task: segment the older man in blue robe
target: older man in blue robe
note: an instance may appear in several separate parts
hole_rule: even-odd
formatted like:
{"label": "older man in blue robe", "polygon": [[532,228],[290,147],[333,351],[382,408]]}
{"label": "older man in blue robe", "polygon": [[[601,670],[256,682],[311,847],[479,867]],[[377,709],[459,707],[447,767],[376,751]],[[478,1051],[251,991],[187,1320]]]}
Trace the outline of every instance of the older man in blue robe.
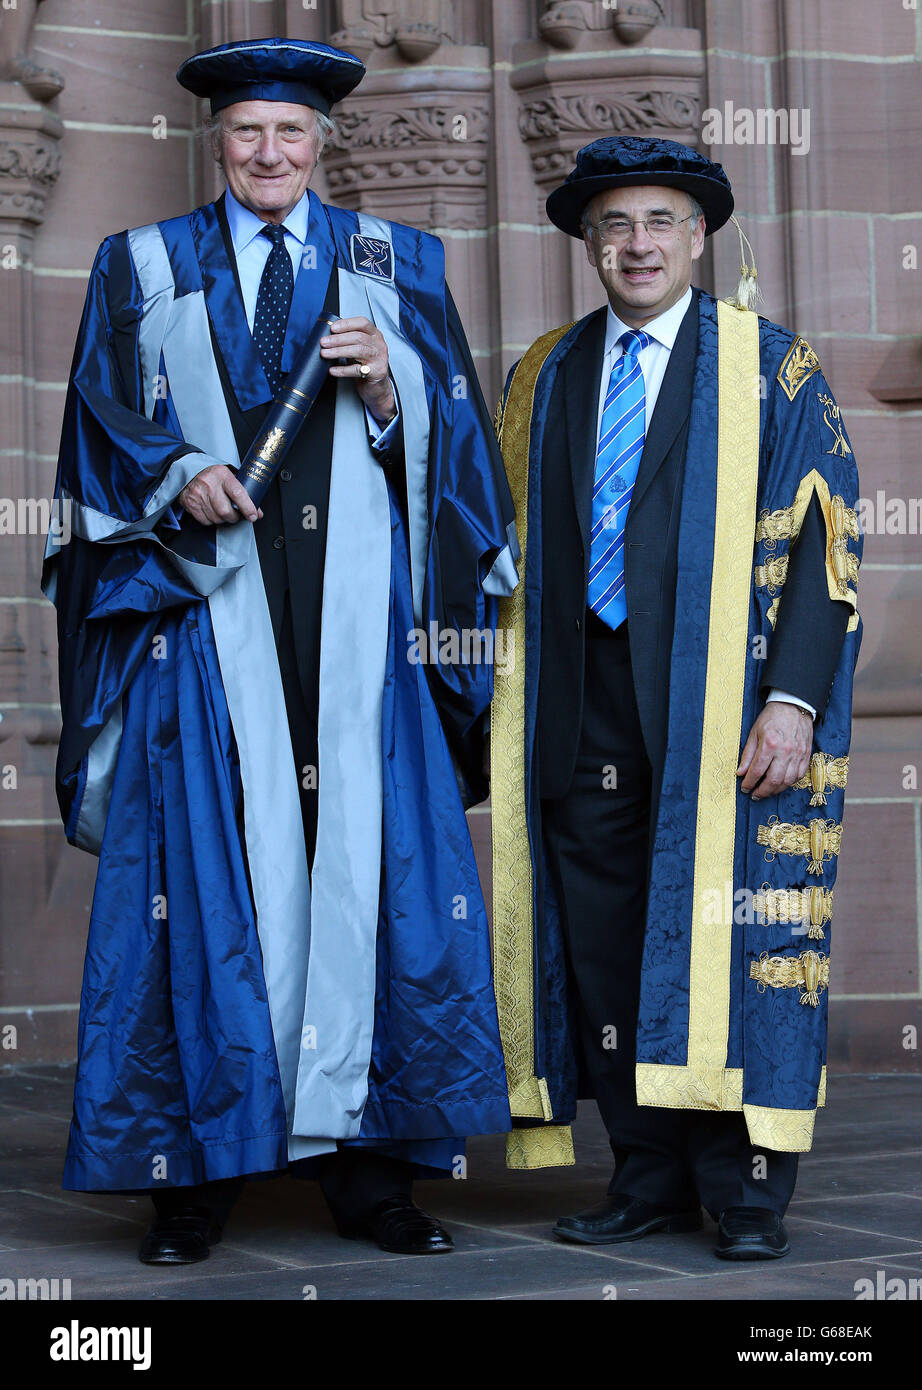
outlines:
{"label": "older man in blue robe", "polygon": [[[479,726],[491,696],[490,637],[498,599],[516,584],[512,504],[436,239],[408,227],[326,206],[309,188],[334,103],[359,83],[365,69],[353,55],[313,43],[273,38],[226,45],[188,59],[177,76],[188,90],[210,98],[215,146],[228,191],[192,213],[106,238],[92,270],[67,398],[57,486],[74,538],[49,543],[43,587],[58,605],[63,721],[57,784],[68,840],[100,856],[82,992],[75,1104],[63,1185],[82,1191],[151,1191],[157,1216],[140,1249],[146,1263],[191,1262],[206,1257],[246,1176],[290,1171],[319,1179],[341,1233],[409,1254],[450,1250],[450,1236],[411,1201],[411,1178],[446,1174],[463,1151],[463,1135],[505,1130],[510,1119],[491,977],[487,923],[463,807],[483,794]],[[240,485],[237,469],[321,311],[332,319],[322,348],[330,376],[258,508]],[[453,661],[419,661],[419,629],[457,634]]]}

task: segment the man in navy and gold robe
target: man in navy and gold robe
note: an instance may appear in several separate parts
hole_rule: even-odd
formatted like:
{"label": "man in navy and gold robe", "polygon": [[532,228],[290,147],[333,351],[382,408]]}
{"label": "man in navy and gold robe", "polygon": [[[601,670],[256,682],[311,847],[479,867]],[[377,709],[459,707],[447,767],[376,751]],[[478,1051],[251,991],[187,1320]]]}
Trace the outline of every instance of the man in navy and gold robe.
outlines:
{"label": "man in navy and gold robe", "polygon": [[858,479],[838,407],[810,344],[747,308],[750,267],[733,302],[720,302],[690,284],[705,239],[733,214],[732,192],[721,166],[670,140],[610,137],[580,150],[574,172],[548,199],[548,216],[562,231],[582,239],[608,295],[608,306],[538,339],[511,372],[497,420],[524,552],[524,581],[500,611],[515,635],[517,669],[498,678],[492,716],[495,976],[513,1119],[508,1162],[516,1168],[574,1161],[568,1125],[579,1093],[596,1097],[616,1161],[607,1199],[593,1210],[561,1218],[554,1230],[564,1240],[599,1245],[700,1228],[702,1204],[719,1224],[716,1253],[728,1259],[777,1258],[789,1250],[782,1219],[824,1095],[830,928],[848,761],[852,676],[861,637],[854,590],[862,546],[854,510]]}
{"label": "man in navy and gold robe", "polygon": [[[158,1216],[140,1252],[152,1264],[204,1259],[245,1176],[291,1170],[319,1178],[340,1230],[409,1254],[450,1249],[449,1235],[410,1201],[412,1176],[447,1174],[463,1151],[463,1136],[508,1128],[508,1103],[492,986],[487,922],[463,806],[485,793],[476,731],[491,699],[492,668],[477,659],[419,661],[417,630],[483,635],[516,581],[512,503],[463,332],[446,286],[441,243],[415,229],[324,205],[309,186],[333,104],[362,79],[360,60],[320,44],[276,38],[222,46],[187,60],[178,77],[194,94],[211,97],[213,133],[229,191],[193,213],[107,237],[92,270],[67,398],[57,486],[74,538],[49,545],[44,586],[58,606],[63,724],[57,783],[68,840],[100,856],[82,992],[75,1104],[63,1183],[74,1190],[151,1191]],[[321,311],[334,321],[323,349],[330,377],[258,510],[234,473]]]}

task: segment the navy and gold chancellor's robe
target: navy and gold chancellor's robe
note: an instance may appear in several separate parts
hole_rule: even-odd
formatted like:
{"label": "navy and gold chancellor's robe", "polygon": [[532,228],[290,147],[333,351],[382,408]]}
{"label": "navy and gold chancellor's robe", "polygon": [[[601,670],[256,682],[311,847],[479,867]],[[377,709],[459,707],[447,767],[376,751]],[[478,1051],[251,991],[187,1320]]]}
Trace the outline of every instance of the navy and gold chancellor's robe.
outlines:
{"label": "navy and gold chancellor's robe", "polygon": [[[637,1045],[636,1091],[639,1104],[682,1109],[743,1111],[752,1144],[792,1153],[810,1148],[815,1110],[824,1101],[829,932],[847,769],[852,677],[861,635],[854,590],[862,544],[854,511],[858,479],[840,414],[811,347],[779,326],[695,292],[689,402],[673,419],[683,456],[676,506],[661,522],[674,530],[674,574],[640,575],[645,551],[631,548],[631,514],[625,528],[632,654],[634,622],[647,623],[668,577],[676,619],[658,623],[649,670],[634,662],[634,680],[651,678],[640,707],[653,775],[654,808]],[[573,1161],[567,1123],[574,1115],[578,1082],[559,917],[540,827],[540,797],[563,795],[546,780],[567,781],[555,717],[543,745],[538,710],[548,665],[558,665],[578,640],[570,630],[551,648],[544,616],[551,584],[560,583],[559,545],[547,546],[545,475],[554,394],[563,365],[586,338],[590,317],[538,339],[512,373],[497,420],[525,555],[523,585],[501,605],[501,619],[515,634],[517,669],[498,678],[492,716],[493,763],[495,979],[515,1127],[508,1157],[514,1167]],[[741,747],[761,706],[792,542],[819,517],[819,584],[830,609],[845,608],[831,684],[814,693],[820,706],[809,777],[777,798],[756,802],[740,790],[736,771]],[[585,607],[585,575],[570,597],[577,628]],[[662,731],[646,715],[653,707],[662,710]],[[662,392],[650,431],[662,427]],[[665,681],[659,706],[653,700],[657,678]]]}
{"label": "navy and gold chancellor's robe", "polygon": [[[285,465],[291,482],[310,469],[300,558],[289,516],[267,548],[292,556],[284,575],[273,573],[254,536],[283,506],[280,480],[262,523],[202,528],[177,505],[178,492],[209,463],[235,463],[270,400],[216,206],[106,239],[92,271],[66,404],[56,491],[72,532],[68,544],[49,543],[43,585],[58,607],[63,725],[57,786],[68,839],[100,856],[81,1002],[79,1063],[64,1186],[85,1190],[183,1185],[279,1168],[348,1143],[371,1144],[424,1168],[447,1169],[466,1133],[503,1130],[509,1115],[491,982],[486,917],[459,791],[458,760],[491,695],[492,669],[480,663],[423,666],[406,658],[415,626],[485,630],[515,579],[513,513],[472,367],[446,288],[441,244],[416,230],[327,207],[311,194],[311,232],[318,266],[297,276],[281,366],[289,369],[329,292],[341,316],[366,315],[385,333],[401,410],[402,458],[390,477],[370,449],[364,411],[350,382],[331,383]],[[315,702],[316,760],[291,743],[293,689]],[[274,639],[280,593],[294,633],[295,672]],[[316,763],[316,794],[308,815],[301,812]],[[310,875],[304,843],[317,837]]]}

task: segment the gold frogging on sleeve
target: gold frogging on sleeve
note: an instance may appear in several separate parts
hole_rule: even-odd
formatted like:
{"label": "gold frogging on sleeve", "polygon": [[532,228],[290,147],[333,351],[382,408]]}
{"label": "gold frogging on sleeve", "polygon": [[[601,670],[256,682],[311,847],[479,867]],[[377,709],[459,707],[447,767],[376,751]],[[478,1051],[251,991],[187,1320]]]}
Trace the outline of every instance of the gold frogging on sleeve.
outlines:
{"label": "gold frogging on sleeve", "polygon": [[790,988],[797,987],[801,989],[800,1002],[817,1008],[820,995],[829,984],[829,957],[809,949],[798,957],[770,956],[763,952],[758,961],[752,961],[750,967],[750,979],[755,980],[760,994],[767,988]]}
{"label": "gold frogging on sleeve", "polygon": [[[782,589],[787,577],[789,554],[768,557],[764,564],[755,566],[754,573],[756,587],[765,588],[772,596]],[[857,579],[859,567],[858,557],[852,552],[845,550],[839,557],[838,562],[847,579],[855,583]],[[847,586],[842,592],[843,598],[848,594]]]}
{"label": "gold frogging on sleeve", "polygon": [[840,853],[842,825],[831,820],[815,819],[804,825],[794,823],[780,822],[776,816],[771,816],[767,824],[758,826],[757,844],[766,847],[765,860],[771,863],[778,853],[808,857],[807,873],[821,877],[823,864]]}
{"label": "gold frogging on sleeve", "polygon": [[788,889],[773,889],[767,884],[763,884],[761,890],[753,896],[753,910],[756,915],[764,918],[767,923],[777,923],[808,924],[807,938],[820,940],[825,939],[824,924],[831,920],[834,901],[834,891],[819,887]]}
{"label": "gold frogging on sleeve", "polygon": [[832,566],[838,591],[842,597],[849,597],[849,580],[856,584],[859,564],[857,556],[847,549],[846,509],[842,497],[836,494],[830,498],[829,521],[832,533],[829,544]]}
{"label": "gold frogging on sleeve", "polygon": [[793,790],[812,790],[810,806],[826,805],[826,791],[834,789],[846,789],[849,761],[848,756],[836,758],[821,752],[815,752],[811,757],[808,773],[791,785]]}
{"label": "gold frogging on sleeve", "polygon": [[[755,537],[756,541],[764,543],[767,550],[773,550],[779,540],[794,540],[799,533],[805,510],[805,503],[802,509],[796,503],[792,506],[771,511],[764,509],[760,514]],[[855,541],[859,540],[860,530],[856,510],[844,507],[844,526],[846,535]],[[805,500],[809,501],[809,494]]]}
{"label": "gold frogging on sleeve", "polygon": [[789,400],[793,401],[797,393],[809,378],[821,368],[818,356],[803,337],[797,337],[785,357],[777,374],[777,379]]}
{"label": "gold frogging on sleeve", "polygon": [[754,573],[756,587],[766,588],[769,594],[774,595],[783,587],[787,576],[788,562],[789,556],[786,554],[781,556],[768,558],[764,564],[755,566]]}

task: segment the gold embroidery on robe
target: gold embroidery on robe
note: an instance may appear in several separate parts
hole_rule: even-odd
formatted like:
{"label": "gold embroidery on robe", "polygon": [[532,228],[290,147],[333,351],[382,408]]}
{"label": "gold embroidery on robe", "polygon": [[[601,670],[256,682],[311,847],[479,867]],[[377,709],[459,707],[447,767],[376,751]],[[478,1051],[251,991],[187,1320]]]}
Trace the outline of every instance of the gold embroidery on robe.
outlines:
{"label": "gold embroidery on robe", "polygon": [[798,337],[791,346],[782,363],[777,375],[777,379],[789,400],[793,401],[798,391],[811,376],[820,369],[820,363],[817,355],[804,338]]}
{"label": "gold embroidery on robe", "polygon": [[750,978],[756,981],[759,992],[763,994],[766,988],[786,988],[799,987],[802,991],[799,1003],[818,1007],[819,996],[829,984],[829,958],[816,951],[809,950],[796,957],[770,956],[764,953],[750,965]]}
{"label": "gold embroidery on robe", "polygon": [[831,820],[813,819],[806,825],[778,821],[777,816],[772,816],[766,825],[759,825],[757,835],[757,843],[766,847],[765,861],[772,862],[779,853],[783,854],[808,857],[807,873],[821,877],[823,864],[840,853],[842,825]]}
{"label": "gold embroidery on robe", "polygon": [[807,936],[811,939],[825,939],[823,925],[832,919],[834,891],[819,887],[788,889],[773,889],[767,884],[763,884],[760,892],[753,896],[753,912],[768,923],[808,924]]}
{"label": "gold embroidery on robe", "polygon": [[819,400],[824,407],[823,420],[833,433],[834,439],[833,447],[827,450],[827,454],[844,458],[851,454],[851,450],[845,437],[840,417],[840,409],[835,401],[828,395],[817,393]]}
{"label": "gold embroidery on robe", "polygon": [[791,785],[793,790],[812,790],[810,806],[826,805],[825,791],[835,789],[846,789],[849,761],[848,756],[837,758],[817,751],[811,757],[808,773]]}
{"label": "gold embroidery on robe", "polygon": [[774,595],[784,584],[787,576],[788,562],[789,556],[787,554],[777,557],[772,557],[766,560],[765,564],[756,566],[754,572],[755,586],[766,588],[770,595]]}

